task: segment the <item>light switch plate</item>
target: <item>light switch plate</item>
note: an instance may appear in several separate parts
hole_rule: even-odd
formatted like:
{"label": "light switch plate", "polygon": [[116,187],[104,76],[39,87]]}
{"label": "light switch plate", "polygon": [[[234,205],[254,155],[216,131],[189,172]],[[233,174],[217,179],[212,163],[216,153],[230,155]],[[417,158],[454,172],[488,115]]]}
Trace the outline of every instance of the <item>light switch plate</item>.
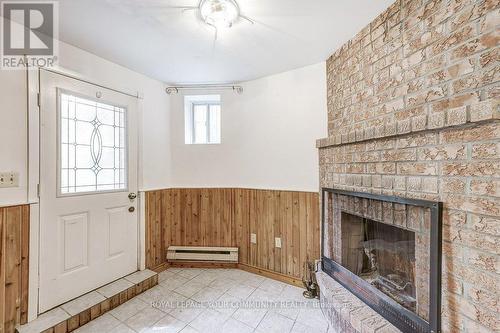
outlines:
{"label": "light switch plate", "polygon": [[275,237],[275,247],[277,248],[281,248],[282,244],[281,246],[281,238],[279,237]]}
{"label": "light switch plate", "polygon": [[250,238],[251,243],[256,244],[257,242],[257,237],[255,233],[251,233]]}
{"label": "light switch plate", "polygon": [[15,172],[0,172],[0,188],[7,188],[18,187],[19,185],[19,173]]}

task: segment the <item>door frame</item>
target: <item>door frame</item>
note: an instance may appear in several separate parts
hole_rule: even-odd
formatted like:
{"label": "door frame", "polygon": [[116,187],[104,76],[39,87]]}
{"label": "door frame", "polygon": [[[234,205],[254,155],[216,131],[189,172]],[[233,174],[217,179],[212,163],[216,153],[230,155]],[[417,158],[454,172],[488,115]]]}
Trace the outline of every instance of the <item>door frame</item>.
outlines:
{"label": "door frame", "polygon": [[82,75],[63,68],[59,67],[53,69],[37,68],[26,71],[28,115],[27,119],[28,135],[28,192],[27,201],[30,206],[30,214],[29,255],[30,259],[29,264],[28,299],[28,322],[38,318],[39,284],[39,272],[40,226],[40,216],[39,212],[40,206],[39,194],[40,174],[40,119],[39,109],[41,70],[45,71],[116,92],[137,98],[138,126],[137,130],[138,162],[137,172],[138,188],[138,245],[138,261],[137,266],[139,270],[145,269],[145,204],[142,180],[142,135],[143,95],[140,91],[135,92],[114,88],[95,81]]}

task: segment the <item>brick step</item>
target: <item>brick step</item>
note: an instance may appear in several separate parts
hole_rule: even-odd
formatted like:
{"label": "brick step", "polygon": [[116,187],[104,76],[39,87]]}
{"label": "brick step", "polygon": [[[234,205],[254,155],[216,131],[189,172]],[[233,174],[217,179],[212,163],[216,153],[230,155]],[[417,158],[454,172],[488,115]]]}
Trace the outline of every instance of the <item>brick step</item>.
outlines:
{"label": "brick step", "polygon": [[37,319],[16,328],[17,333],[65,333],[70,332],[86,324],[158,284],[158,273],[148,270],[138,271],[68,302],[58,307],[40,315]]}

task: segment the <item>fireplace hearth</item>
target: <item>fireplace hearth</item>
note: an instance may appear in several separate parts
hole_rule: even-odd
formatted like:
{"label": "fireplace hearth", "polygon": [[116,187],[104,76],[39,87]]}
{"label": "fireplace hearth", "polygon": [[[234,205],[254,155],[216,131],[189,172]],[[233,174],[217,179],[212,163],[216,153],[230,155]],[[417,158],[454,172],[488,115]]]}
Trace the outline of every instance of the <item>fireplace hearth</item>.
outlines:
{"label": "fireplace hearth", "polygon": [[322,248],[322,270],[359,298],[403,332],[440,332],[441,238],[441,203],[435,202],[332,189],[323,189],[322,202],[323,209]]}

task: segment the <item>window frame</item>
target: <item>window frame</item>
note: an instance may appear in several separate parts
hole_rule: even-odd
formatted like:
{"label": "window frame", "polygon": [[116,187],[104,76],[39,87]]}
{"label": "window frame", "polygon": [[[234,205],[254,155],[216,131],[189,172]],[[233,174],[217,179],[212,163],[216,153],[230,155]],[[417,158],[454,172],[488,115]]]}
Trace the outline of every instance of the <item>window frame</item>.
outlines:
{"label": "window frame", "polygon": [[[210,95],[185,95],[184,98],[185,131],[190,131],[190,133],[185,133],[185,145],[216,145],[221,144],[222,140],[221,127],[221,115],[222,109],[221,96],[218,94],[212,94]],[[206,117],[205,126],[206,134],[204,142],[196,142],[196,132],[195,109],[198,106],[206,106],[205,113],[206,111]],[[211,112],[213,106],[219,106],[219,120],[217,126],[219,130],[218,137],[218,141],[211,142]],[[189,102],[189,105],[185,104]]]}
{"label": "window frame", "polygon": [[[220,144],[218,143],[210,141],[211,119],[211,106],[217,106],[221,108],[221,102],[208,101],[204,102],[196,101],[191,103],[191,140],[192,144]],[[196,142],[196,131],[195,110],[195,106],[206,106],[206,119],[205,123],[206,133],[206,142]]]}

